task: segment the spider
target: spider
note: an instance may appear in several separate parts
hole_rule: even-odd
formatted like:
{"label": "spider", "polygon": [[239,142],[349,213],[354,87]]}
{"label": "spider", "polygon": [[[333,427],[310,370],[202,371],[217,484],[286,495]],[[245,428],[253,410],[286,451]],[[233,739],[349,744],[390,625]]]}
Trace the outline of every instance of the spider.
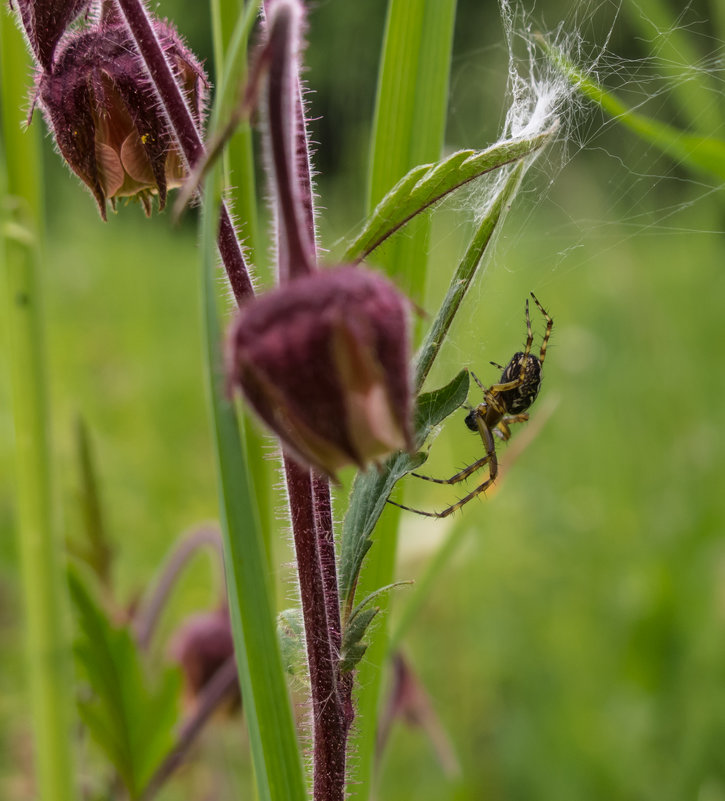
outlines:
{"label": "spider", "polygon": [[499,382],[486,389],[474,373],[470,373],[483,393],[483,402],[475,407],[470,407],[465,419],[466,426],[473,432],[479,434],[487,454],[448,479],[439,479],[416,473],[411,475],[436,483],[452,485],[463,481],[485,465],[489,467],[488,477],[477,487],[455,503],[440,512],[430,512],[412,508],[389,500],[388,502],[401,508],[428,517],[445,518],[482,493],[495,482],[498,472],[498,466],[494,436],[506,442],[511,436],[510,424],[528,421],[529,417],[526,411],[534,402],[540,389],[542,378],[542,368],[545,358],[548,341],[553,327],[553,321],[532,292],[531,297],[546,320],[546,328],[538,357],[531,353],[533,335],[529,312],[528,297],[525,304],[526,314],[527,336],[524,351],[515,353],[506,367],[490,362],[503,371]]}

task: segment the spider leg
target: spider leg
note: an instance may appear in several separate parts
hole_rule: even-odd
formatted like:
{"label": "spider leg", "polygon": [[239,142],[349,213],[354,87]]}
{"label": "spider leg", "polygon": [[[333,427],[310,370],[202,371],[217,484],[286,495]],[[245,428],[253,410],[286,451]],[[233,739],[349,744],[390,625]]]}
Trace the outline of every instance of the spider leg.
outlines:
{"label": "spider leg", "polygon": [[470,371],[470,373],[473,378],[479,387],[484,393],[486,392],[486,388],[479,379],[473,371]]}
{"label": "spider leg", "polygon": [[[498,464],[495,449],[495,442],[491,430],[480,414],[476,419],[480,436],[486,449],[486,456],[481,459],[457,475],[465,474],[469,475],[484,464],[489,463],[489,477],[472,491],[454,504],[439,512],[430,512],[409,507],[388,499],[387,502],[406,510],[424,516],[438,518],[444,518],[455,512],[469,501],[481,494],[495,481],[498,471]],[[440,483],[457,483],[448,481],[441,481],[424,476],[419,476]]]}
{"label": "spider leg", "polygon": [[499,370],[503,370],[504,368],[504,366],[499,364],[499,363],[492,361],[488,362],[493,366],[498,368]]}
{"label": "spider leg", "polygon": [[543,364],[545,358],[548,341],[553,327],[553,320],[545,310],[532,291],[531,295],[538,308],[546,320],[547,324],[541,347],[539,358],[540,363]]}
{"label": "spider leg", "polygon": [[493,432],[498,438],[506,442],[511,436],[510,425],[514,423],[520,423],[528,421],[529,415],[526,413],[515,415],[506,415],[502,418],[494,429]]}
{"label": "spider leg", "polygon": [[413,472],[411,475],[428,481],[441,484],[455,484],[461,482],[467,478],[490,461],[490,456],[486,455],[472,464],[468,466],[451,477],[447,479],[439,479],[429,476]]}

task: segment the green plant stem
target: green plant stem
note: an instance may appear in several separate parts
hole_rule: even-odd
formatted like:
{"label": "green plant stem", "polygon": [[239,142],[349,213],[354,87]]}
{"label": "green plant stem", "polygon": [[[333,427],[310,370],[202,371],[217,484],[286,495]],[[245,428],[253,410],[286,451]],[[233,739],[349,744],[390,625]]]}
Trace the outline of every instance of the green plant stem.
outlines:
{"label": "green plant stem", "polygon": [[472,240],[450,283],[448,291],[434,320],[428,331],[417,358],[415,377],[416,393],[420,391],[449,330],[455,316],[475,276],[486,249],[497,227],[519,187],[527,165],[525,160],[520,162],[513,169],[479,224]]}
{"label": "green plant stem", "polygon": [[18,542],[23,591],[28,662],[28,681],[33,722],[35,766],[39,799],[43,801],[70,801],[75,798],[72,785],[72,759],[70,734],[72,694],[69,641],[67,633],[65,582],[59,530],[53,512],[53,489],[40,279],[39,275],[42,217],[39,128],[24,133],[21,128],[25,98],[25,81],[18,79],[28,73],[29,65],[23,40],[4,8],[0,10],[0,75],[2,99],[3,141],[7,192],[4,198],[3,232],[6,281],[6,316],[10,346],[10,364],[17,454]]}

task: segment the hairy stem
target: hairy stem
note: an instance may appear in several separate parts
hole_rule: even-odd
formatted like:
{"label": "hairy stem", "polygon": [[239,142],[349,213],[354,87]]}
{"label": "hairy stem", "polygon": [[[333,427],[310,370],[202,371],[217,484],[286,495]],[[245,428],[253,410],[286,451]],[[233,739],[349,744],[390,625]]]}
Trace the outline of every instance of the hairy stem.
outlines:
{"label": "hairy stem", "polygon": [[285,457],[285,470],[289,496],[306,639],[307,656],[310,676],[313,712],[314,764],[313,789],[315,801],[341,801],[344,797],[346,726],[337,680],[337,654],[332,651],[329,623],[325,601],[325,589],[317,529],[310,470]]}
{"label": "hairy stem", "polygon": [[[313,785],[315,801],[342,801],[345,791],[346,743],[352,712],[350,682],[340,682],[338,669],[341,640],[340,608],[329,481],[285,457],[285,469],[293,530],[304,621],[313,710]],[[291,2],[266,3],[265,8],[270,11],[268,48],[270,60],[267,92],[269,139],[278,221],[279,279],[281,283],[311,273],[316,267],[314,208],[308,142],[299,75],[297,50],[300,37],[301,7]]]}
{"label": "hairy stem", "polygon": [[[171,67],[166,59],[142,0],[116,0],[147,68],[151,80],[162,103],[183,154],[191,171],[204,152],[204,145],[182,92],[174,77]],[[253,286],[227,206],[222,202],[217,243],[235,299],[239,305],[253,296]]]}

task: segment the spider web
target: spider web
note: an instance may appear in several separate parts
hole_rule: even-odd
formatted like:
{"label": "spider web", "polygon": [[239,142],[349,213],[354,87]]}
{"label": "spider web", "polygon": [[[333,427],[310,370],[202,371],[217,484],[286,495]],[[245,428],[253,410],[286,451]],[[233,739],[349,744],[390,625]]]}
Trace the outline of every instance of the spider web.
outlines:
{"label": "spider web", "polygon": [[[713,223],[711,211],[698,217],[696,209],[710,205],[710,198],[723,190],[717,177],[696,173],[642,139],[577,92],[535,39],[539,33],[590,79],[603,86],[633,111],[692,134],[725,139],[722,97],[725,93],[724,46],[712,33],[714,26],[688,3],[665,29],[636,9],[626,20],[622,2],[579,2],[566,17],[551,26],[534,5],[500,0],[501,27],[491,34],[505,45],[492,44],[459,56],[454,66],[450,129],[461,147],[483,139],[467,110],[473,100],[470,88],[460,88],[474,86],[483,94],[493,94],[502,58],[507,61],[507,86],[497,134],[500,139],[543,131],[557,118],[560,124],[559,143],[547,149],[528,175],[511,217],[504,226],[505,243],[499,242],[484,268],[506,269],[507,255],[529,235],[528,230],[542,211],[556,221],[537,248],[540,268],[531,280],[541,288],[549,280],[588,266],[585,243],[601,242],[600,255],[632,238],[692,235],[702,237],[722,234],[721,217]],[[447,206],[461,223],[478,217],[487,209],[499,186],[500,177],[489,176],[454,196]],[[599,204],[592,215],[592,203],[583,206],[556,189],[586,162],[592,164],[607,185],[598,187]],[[458,326],[450,346],[463,364],[471,359],[469,337],[477,335],[473,321],[468,327]],[[476,306],[488,281],[485,277],[474,284],[472,304]],[[486,98],[480,105],[490,110],[497,102]],[[519,326],[519,313],[510,324]],[[471,81],[471,70],[481,78]]]}

